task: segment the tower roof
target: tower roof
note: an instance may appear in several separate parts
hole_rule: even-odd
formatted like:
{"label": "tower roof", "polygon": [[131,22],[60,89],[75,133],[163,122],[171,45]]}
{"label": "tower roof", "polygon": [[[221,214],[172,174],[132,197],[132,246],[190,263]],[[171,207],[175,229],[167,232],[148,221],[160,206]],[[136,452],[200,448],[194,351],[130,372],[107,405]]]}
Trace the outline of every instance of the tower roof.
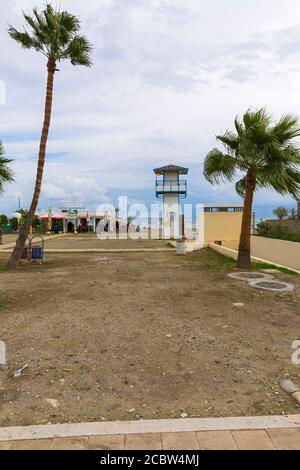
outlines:
{"label": "tower roof", "polygon": [[177,172],[180,174],[188,174],[188,168],[178,166],[173,164],[168,164],[170,165],[163,166],[159,168],[155,169],[154,168],[154,172],[158,177],[166,172]]}

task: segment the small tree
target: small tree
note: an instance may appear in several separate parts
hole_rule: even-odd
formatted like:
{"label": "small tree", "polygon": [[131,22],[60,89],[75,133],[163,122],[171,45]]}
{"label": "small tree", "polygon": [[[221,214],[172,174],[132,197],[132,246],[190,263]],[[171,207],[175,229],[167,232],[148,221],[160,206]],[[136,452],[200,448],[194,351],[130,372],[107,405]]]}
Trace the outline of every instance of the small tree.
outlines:
{"label": "small tree", "polygon": [[0,217],[0,226],[7,225],[8,223],[8,218],[5,214],[1,214]]}
{"label": "small tree", "polygon": [[22,209],[22,208],[17,211],[17,212],[21,214],[21,218],[19,222],[19,226],[22,227],[26,224],[29,213],[29,210],[27,209]]}
{"label": "small tree", "polygon": [[256,230],[256,234],[259,236],[266,236],[271,233],[272,228],[270,224],[264,221],[263,221],[258,224],[257,223]]}
{"label": "small tree", "polygon": [[280,220],[281,220],[288,217],[289,213],[288,209],[287,209],[283,207],[279,207],[273,210],[273,214]]}
{"label": "small tree", "polygon": [[3,236],[4,232],[3,227],[4,226],[8,224],[8,219],[6,215],[5,214],[1,214],[0,217],[0,245],[3,245]]}
{"label": "small tree", "polygon": [[15,218],[11,218],[10,221],[9,221],[12,227],[12,229],[14,232],[18,231],[19,225],[18,219],[14,217]]}
{"label": "small tree", "polygon": [[289,210],[289,218],[293,220],[296,220],[297,218],[297,209],[295,208],[293,208]]}

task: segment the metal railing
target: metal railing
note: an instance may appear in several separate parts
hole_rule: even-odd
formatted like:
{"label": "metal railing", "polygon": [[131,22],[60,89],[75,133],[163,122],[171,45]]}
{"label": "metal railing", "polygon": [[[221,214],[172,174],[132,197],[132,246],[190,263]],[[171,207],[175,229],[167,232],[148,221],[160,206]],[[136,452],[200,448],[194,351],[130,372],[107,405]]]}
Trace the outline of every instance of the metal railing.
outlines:
{"label": "metal railing", "polygon": [[170,193],[176,193],[185,194],[187,191],[187,182],[184,180],[179,181],[177,180],[169,180],[165,181],[156,181],[156,192],[157,194]]}

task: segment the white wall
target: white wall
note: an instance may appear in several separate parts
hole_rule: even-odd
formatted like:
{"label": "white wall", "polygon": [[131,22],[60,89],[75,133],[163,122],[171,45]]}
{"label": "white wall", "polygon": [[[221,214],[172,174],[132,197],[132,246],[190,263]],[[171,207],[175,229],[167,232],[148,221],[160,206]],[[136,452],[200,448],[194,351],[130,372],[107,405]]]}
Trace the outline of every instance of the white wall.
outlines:
{"label": "white wall", "polygon": [[[251,239],[251,259],[255,262],[264,262],[288,268],[300,272],[300,243],[286,241],[262,237],[252,236]],[[227,256],[237,259],[237,251],[224,246],[221,246],[213,244],[209,244],[209,247],[221,254]]]}
{"label": "white wall", "polygon": [[293,242],[282,240],[273,239],[264,237],[252,236],[251,239],[251,250],[253,257],[265,259],[272,263],[283,265],[300,271],[300,243]]}

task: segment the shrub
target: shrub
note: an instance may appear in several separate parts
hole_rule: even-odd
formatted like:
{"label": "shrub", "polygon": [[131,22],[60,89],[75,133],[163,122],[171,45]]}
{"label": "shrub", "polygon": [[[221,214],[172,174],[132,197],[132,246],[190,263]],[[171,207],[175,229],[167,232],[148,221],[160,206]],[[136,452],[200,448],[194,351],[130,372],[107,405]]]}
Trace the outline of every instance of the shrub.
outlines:
{"label": "shrub", "polygon": [[265,222],[262,222],[257,225],[256,230],[257,235],[263,236],[267,236],[270,233],[271,229],[271,225],[269,223]]}
{"label": "shrub", "polygon": [[10,223],[12,227],[13,231],[17,231],[18,229],[18,219],[16,218],[12,218],[11,220],[10,218]]}
{"label": "shrub", "polygon": [[261,223],[257,225],[257,230],[256,234],[259,236],[267,237],[271,238],[284,240],[296,242],[300,242],[300,235],[289,231],[287,228],[279,224],[272,225],[266,222],[261,222]]}

